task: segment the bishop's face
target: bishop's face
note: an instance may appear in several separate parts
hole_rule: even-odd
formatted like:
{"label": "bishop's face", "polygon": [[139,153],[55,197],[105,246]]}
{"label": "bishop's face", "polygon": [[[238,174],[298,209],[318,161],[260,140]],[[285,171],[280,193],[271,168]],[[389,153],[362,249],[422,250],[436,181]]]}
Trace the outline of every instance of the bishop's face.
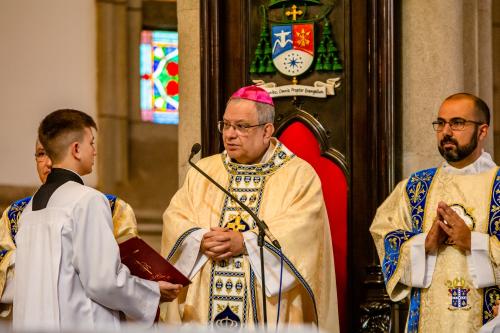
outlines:
{"label": "bishop's face", "polygon": [[[255,102],[243,99],[230,100],[226,108],[223,119],[224,123],[228,125],[222,131],[223,144],[230,158],[242,164],[257,164],[268,149],[271,136],[274,129],[273,125],[269,123],[260,125],[259,122]],[[247,128],[245,129],[246,126],[254,126]]]}

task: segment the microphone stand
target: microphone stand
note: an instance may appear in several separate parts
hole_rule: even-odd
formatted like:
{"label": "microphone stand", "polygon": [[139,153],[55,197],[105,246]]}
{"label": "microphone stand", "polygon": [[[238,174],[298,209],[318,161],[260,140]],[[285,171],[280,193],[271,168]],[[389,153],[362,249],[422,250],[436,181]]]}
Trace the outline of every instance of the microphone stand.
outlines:
{"label": "microphone stand", "polygon": [[259,230],[258,239],[258,245],[260,248],[261,274],[262,286],[262,297],[263,319],[264,329],[267,329],[267,315],[266,292],[265,280],[264,261],[264,247],[265,243],[264,239],[266,235],[272,240],[273,245],[279,249],[281,249],[279,242],[272,235],[268,230],[268,227],[263,220],[259,219],[255,213],[252,210],[214,180],[195,164],[192,162],[192,158],[198,153],[201,148],[200,144],[195,148],[196,143],[192,149],[191,154],[187,162],[195,169],[227,195],[235,202],[236,202],[246,211],[247,211],[257,224]]}
{"label": "microphone stand", "polygon": [[264,240],[265,234],[262,228],[259,227],[258,241],[258,245],[260,249],[261,272],[261,277],[262,282],[261,284],[262,292],[262,296],[263,318],[263,324],[264,330],[267,330],[267,308],[266,295],[265,291],[266,289],[264,265],[264,250],[263,250],[265,242]]}

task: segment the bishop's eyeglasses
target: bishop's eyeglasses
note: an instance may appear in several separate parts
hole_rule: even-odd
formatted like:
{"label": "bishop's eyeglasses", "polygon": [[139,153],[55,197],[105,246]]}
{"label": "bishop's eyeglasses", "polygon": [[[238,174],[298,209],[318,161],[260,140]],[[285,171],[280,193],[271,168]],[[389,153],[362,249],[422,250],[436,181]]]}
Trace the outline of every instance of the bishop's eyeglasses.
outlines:
{"label": "bishop's eyeglasses", "polygon": [[266,123],[258,124],[254,125],[242,124],[232,124],[228,122],[222,121],[218,121],[217,126],[220,133],[224,133],[222,132],[228,130],[232,127],[237,133],[241,135],[245,135],[248,134],[249,130],[252,128],[266,125]]}
{"label": "bishop's eyeglasses", "polygon": [[484,122],[480,122],[471,120],[467,120],[462,118],[452,118],[451,120],[447,121],[443,119],[439,119],[435,121],[432,122],[433,127],[435,131],[439,132],[443,130],[446,124],[449,124],[451,130],[458,131],[464,130],[464,129],[468,122],[477,125],[481,125],[485,124]]}

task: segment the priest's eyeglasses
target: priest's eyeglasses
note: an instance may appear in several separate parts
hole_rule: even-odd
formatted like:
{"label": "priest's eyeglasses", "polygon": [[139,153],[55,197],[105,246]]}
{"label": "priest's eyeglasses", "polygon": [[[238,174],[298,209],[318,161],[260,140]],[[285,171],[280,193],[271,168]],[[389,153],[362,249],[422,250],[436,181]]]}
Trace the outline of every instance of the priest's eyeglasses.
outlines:
{"label": "priest's eyeglasses", "polygon": [[35,156],[35,160],[38,162],[43,161],[47,156],[46,152],[44,151],[38,151],[33,155]]}
{"label": "priest's eyeglasses", "polygon": [[233,124],[223,121],[218,121],[217,126],[220,133],[224,133],[223,132],[228,130],[232,127],[236,132],[242,135],[248,134],[249,130],[252,128],[266,125],[266,123],[259,124],[255,125],[241,124]]}
{"label": "priest's eyeglasses", "polygon": [[464,129],[468,122],[477,125],[482,125],[486,123],[482,122],[479,122],[471,120],[467,120],[462,118],[452,118],[451,120],[447,121],[443,119],[439,119],[433,122],[432,123],[433,127],[435,131],[439,132],[443,130],[446,124],[449,124],[451,130],[459,131],[464,130]]}

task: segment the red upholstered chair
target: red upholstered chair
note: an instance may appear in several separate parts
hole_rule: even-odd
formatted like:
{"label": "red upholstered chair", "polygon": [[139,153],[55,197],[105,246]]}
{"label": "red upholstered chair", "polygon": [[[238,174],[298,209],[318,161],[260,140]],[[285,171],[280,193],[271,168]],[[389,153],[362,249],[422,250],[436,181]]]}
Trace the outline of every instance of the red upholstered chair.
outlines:
{"label": "red upholstered chair", "polygon": [[321,183],[328,214],[334,255],[339,311],[340,325],[342,332],[347,332],[347,270],[347,208],[348,186],[346,174],[340,160],[325,152],[327,148],[324,143],[326,140],[318,137],[320,132],[314,129],[310,121],[302,121],[298,118],[282,124],[278,129],[277,133],[279,140],[285,144],[288,148],[298,156],[311,164],[319,176]]}

